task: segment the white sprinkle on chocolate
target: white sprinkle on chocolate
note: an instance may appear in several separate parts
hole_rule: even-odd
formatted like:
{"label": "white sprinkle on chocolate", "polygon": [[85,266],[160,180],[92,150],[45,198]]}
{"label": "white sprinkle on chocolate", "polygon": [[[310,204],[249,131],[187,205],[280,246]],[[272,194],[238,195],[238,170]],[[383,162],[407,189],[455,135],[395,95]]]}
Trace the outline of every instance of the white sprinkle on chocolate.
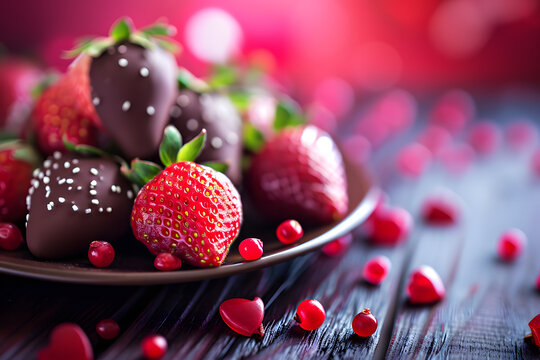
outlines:
{"label": "white sprinkle on chocolate", "polygon": [[181,116],[182,112],[181,108],[175,105],[176,106],[172,106],[170,110],[170,116],[174,118],[177,118]]}
{"label": "white sprinkle on chocolate", "polygon": [[82,190],[82,186],[77,186],[76,189],[78,190]]}
{"label": "white sprinkle on chocolate", "polygon": [[67,184],[73,184],[74,180],[70,178],[69,177],[66,181]]}
{"label": "white sprinkle on chocolate", "polygon": [[111,207],[107,207],[106,210],[106,212],[111,213],[112,212],[112,208]]}
{"label": "white sprinkle on chocolate", "polygon": [[217,149],[221,148],[223,144],[223,142],[221,138],[217,137],[213,137],[211,140],[211,146]]}
{"label": "white sprinkle on chocolate", "polygon": [[97,210],[101,213],[103,212],[103,208],[101,207]]}
{"label": "white sprinkle on chocolate", "polygon": [[77,211],[78,209],[78,208],[74,203],[72,206],[73,211]]}
{"label": "white sprinkle on chocolate", "polygon": [[96,176],[99,174],[98,170],[94,168],[91,168],[90,171],[90,173]]}
{"label": "white sprinkle on chocolate", "polygon": [[90,201],[94,204],[98,205],[99,204],[99,200],[97,199],[93,199]]}
{"label": "white sprinkle on chocolate", "polygon": [[134,194],[133,195],[133,191],[129,190],[127,192],[127,197],[130,199],[132,199]]}
{"label": "white sprinkle on chocolate", "polygon": [[128,101],[124,101],[122,105],[122,111],[126,112],[127,111],[130,109],[131,103]]}
{"label": "white sprinkle on chocolate", "polygon": [[65,183],[67,181],[65,180],[67,179],[63,178],[59,180],[58,179],[58,184],[61,185]]}
{"label": "white sprinkle on chocolate", "polygon": [[47,210],[50,211],[52,210],[52,206],[49,202],[47,205]]}
{"label": "white sprinkle on chocolate", "polygon": [[64,166],[66,169],[70,167],[71,166],[70,162],[66,161],[64,164]]}
{"label": "white sprinkle on chocolate", "polygon": [[142,67],[139,72],[142,77],[148,77],[149,73],[149,72],[148,68],[144,67]]}
{"label": "white sprinkle on chocolate", "polygon": [[90,183],[90,186],[93,187],[97,186],[97,181],[96,180],[92,180]]}
{"label": "white sprinkle on chocolate", "polygon": [[32,172],[33,177],[37,177],[39,173],[40,169],[38,168],[36,168],[33,172],[33,174]]}
{"label": "white sprinkle on chocolate", "polygon": [[189,105],[190,101],[189,97],[185,94],[181,94],[183,95],[178,96],[177,100],[177,104],[181,106],[181,107],[185,107]]}
{"label": "white sprinkle on chocolate", "polygon": [[58,200],[60,203],[64,203],[65,202],[65,198],[61,197],[59,197]]}
{"label": "white sprinkle on chocolate", "polygon": [[48,159],[44,161],[43,166],[46,168],[50,167],[52,163],[53,162],[49,159]]}
{"label": "white sprinkle on chocolate", "polygon": [[89,191],[90,195],[94,196],[97,195],[97,191],[93,189]]}
{"label": "white sprinkle on chocolate", "polygon": [[59,151],[55,151],[53,154],[53,157],[56,159],[60,159],[62,155]]}
{"label": "white sprinkle on chocolate", "polygon": [[128,64],[128,60],[124,58],[120,58],[118,61],[119,66],[122,67],[126,67]]}
{"label": "white sprinkle on chocolate", "polygon": [[152,106],[148,106],[146,109],[147,114],[151,116],[155,114],[155,108]]}
{"label": "white sprinkle on chocolate", "polygon": [[74,173],[75,174],[80,172],[80,168],[79,167],[75,167],[72,171],[72,173]]}
{"label": "white sprinkle on chocolate", "polygon": [[120,45],[118,48],[118,52],[121,54],[125,54],[127,51],[127,47],[124,45]]}
{"label": "white sprinkle on chocolate", "polygon": [[48,177],[44,177],[43,179],[43,183],[46,184],[48,184],[50,182],[50,178]]}
{"label": "white sprinkle on chocolate", "polygon": [[98,106],[100,103],[100,98],[98,97],[94,97],[92,101],[92,102],[94,106]]}
{"label": "white sprinkle on chocolate", "polygon": [[91,210],[92,209],[89,208],[85,209],[85,213],[88,214],[92,213],[91,212]]}
{"label": "white sprinkle on chocolate", "polygon": [[59,168],[59,164],[58,163],[54,163],[52,167],[52,168],[56,170],[57,169]]}
{"label": "white sprinkle on chocolate", "polygon": [[73,165],[74,164],[78,164],[79,162],[79,160],[75,158],[75,159],[72,160]]}
{"label": "white sprinkle on chocolate", "polygon": [[186,126],[190,131],[195,131],[198,127],[199,124],[197,120],[192,118],[187,121]]}

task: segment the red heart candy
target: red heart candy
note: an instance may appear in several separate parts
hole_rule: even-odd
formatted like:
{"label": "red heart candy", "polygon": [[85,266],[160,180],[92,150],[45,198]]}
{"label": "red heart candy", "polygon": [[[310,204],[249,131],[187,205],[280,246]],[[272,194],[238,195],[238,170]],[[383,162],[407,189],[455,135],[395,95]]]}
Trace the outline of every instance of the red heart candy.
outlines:
{"label": "red heart candy", "polygon": [[255,335],[262,338],[264,335],[264,329],[262,325],[262,321],[264,316],[264,302],[258,297],[252,300],[252,301],[240,298],[235,298],[224,301],[220,306],[219,309],[220,314],[225,323],[234,331],[242,335],[249,337]]}
{"label": "red heart candy", "polygon": [[410,302],[414,304],[423,304],[432,303],[441,300],[445,295],[445,288],[441,279],[432,267],[428,266],[421,266],[411,274],[406,290],[409,297]]}
{"label": "red heart candy", "polygon": [[540,314],[537,314],[528,324],[531,329],[532,335],[535,343],[539,348],[540,346]]}
{"label": "red heart candy", "polygon": [[72,323],[62,323],[54,328],[50,336],[50,341],[49,346],[40,350],[37,356],[38,360],[56,360],[60,359],[73,360],[92,360],[94,357],[92,347],[88,338],[84,331],[77,325]]}
{"label": "red heart candy", "polygon": [[421,213],[425,223],[439,225],[450,225],[457,222],[459,215],[459,205],[456,200],[447,195],[436,195],[427,198],[423,203]]}

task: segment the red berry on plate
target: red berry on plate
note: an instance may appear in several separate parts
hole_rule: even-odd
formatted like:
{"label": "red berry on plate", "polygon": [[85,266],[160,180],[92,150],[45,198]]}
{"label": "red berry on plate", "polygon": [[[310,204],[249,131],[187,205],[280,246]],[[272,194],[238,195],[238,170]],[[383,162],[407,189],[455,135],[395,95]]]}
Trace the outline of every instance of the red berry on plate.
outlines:
{"label": "red berry on plate", "polygon": [[367,308],[355,316],[352,322],[352,326],[353,330],[358,336],[363,337],[368,337],[375,333],[378,325],[377,319],[375,317],[371,312],[369,308]]}
{"label": "red berry on plate", "polygon": [[294,318],[301,328],[305,330],[310,331],[314,330],[320,327],[323,323],[325,319],[326,315],[324,308],[320,302],[314,299],[310,299],[304,301],[300,303],[297,309],[296,314]]}
{"label": "red berry on plate", "polygon": [[431,162],[431,152],[423,145],[416,143],[405,146],[398,154],[397,159],[397,166],[399,171],[404,175],[416,178],[423,174],[423,173]]}
{"label": "red berry on plate", "polygon": [[276,234],[280,242],[284,244],[291,244],[295,242],[300,239],[303,235],[303,231],[302,227],[298,221],[294,220],[286,220],[279,225],[276,231]]}
{"label": "red berry on plate", "polygon": [[226,300],[220,304],[219,311],[224,322],[234,331],[244,336],[250,337],[255,336],[261,338],[264,336],[264,329],[262,323],[264,316],[264,302],[258,297],[251,300],[236,298]]}
{"label": "red berry on plate", "polygon": [[477,124],[473,127],[469,133],[468,140],[469,143],[478,154],[483,155],[487,155],[493,153],[496,149],[499,144],[501,136],[499,128],[493,123],[486,121]]}
{"label": "red berry on plate", "polygon": [[239,246],[239,251],[241,256],[247,261],[251,261],[259,259],[263,253],[263,243],[260,239],[256,238],[247,238],[242,241]]}
{"label": "red berry on plate", "polygon": [[458,202],[451,197],[444,195],[434,195],[425,199],[422,205],[421,214],[423,221],[428,224],[437,225],[451,225],[457,222],[460,212]]}
{"label": "red berry on plate", "polygon": [[157,359],[161,359],[166,353],[168,349],[168,345],[167,341],[163,336],[159,335],[149,335],[143,339],[141,344],[141,348],[143,356],[147,359],[152,360]]}
{"label": "red berry on plate", "polygon": [[247,175],[246,182],[255,205],[268,219],[275,221],[281,221],[288,218],[293,218],[304,223],[312,223],[317,224],[330,223],[342,218],[348,212],[348,201],[347,184],[344,165],[338,148],[330,136],[325,132],[312,125],[307,126],[289,127],[282,130],[267,142],[264,147],[253,159]]}
{"label": "red berry on plate", "polygon": [[441,300],[445,295],[445,287],[440,277],[432,267],[428,266],[421,266],[413,271],[410,276],[406,289],[407,294],[409,297],[409,301],[413,304],[426,304],[435,302]]}
{"label": "red berry on plate", "polygon": [[104,339],[108,340],[113,339],[117,337],[120,331],[120,328],[117,322],[112,319],[104,319],[99,322],[96,326],[96,331],[99,336]]}
{"label": "red berry on plate", "polygon": [[18,248],[22,244],[23,240],[22,234],[18,227],[13,224],[9,223],[0,223],[0,248],[7,250],[14,250]]}
{"label": "red berry on plate", "polygon": [[155,257],[154,262],[154,266],[157,270],[164,271],[173,271],[181,268],[182,262],[178,257],[173,255],[169,253],[160,253]]}
{"label": "red berry on plate", "polygon": [[386,278],[389,272],[391,267],[391,263],[389,259],[385,256],[376,256],[368,261],[364,266],[362,274],[365,281],[371,284],[376,285],[381,284]]}
{"label": "red berry on plate", "polygon": [[331,257],[335,256],[339,256],[345,253],[349,248],[353,239],[352,234],[348,234],[341,237],[335,240],[334,240],[327,244],[322,248],[323,253]]}
{"label": "red berry on plate", "polygon": [[503,260],[508,261],[512,261],[516,259],[521,253],[527,241],[527,237],[521,230],[517,229],[509,229],[502,234],[499,240],[497,250],[499,257]]}
{"label": "red berry on plate", "polygon": [[540,314],[537,314],[528,324],[531,329],[532,335],[536,346],[540,347]]}
{"label": "red berry on plate", "polygon": [[366,225],[366,233],[373,243],[380,245],[392,246],[399,243],[407,238],[413,226],[413,218],[407,210],[397,207],[383,207],[385,206],[379,208],[373,213],[370,221]]}
{"label": "red berry on plate", "polygon": [[81,360],[90,360],[94,359],[93,350],[90,342],[86,334],[78,325],[71,323],[63,323],[56,326],[51,333],[49,345],[38,352],[37,359],[42,360],[74,359]]}
{"label": "red berry on plate", "polygon": [[88,257],[92,265],[96,267],[102,268],[107,267],[113,262],[115,256],[115,252],[113,247],[110,243],[103,241],[93,241],[89,247],[88,253]]}

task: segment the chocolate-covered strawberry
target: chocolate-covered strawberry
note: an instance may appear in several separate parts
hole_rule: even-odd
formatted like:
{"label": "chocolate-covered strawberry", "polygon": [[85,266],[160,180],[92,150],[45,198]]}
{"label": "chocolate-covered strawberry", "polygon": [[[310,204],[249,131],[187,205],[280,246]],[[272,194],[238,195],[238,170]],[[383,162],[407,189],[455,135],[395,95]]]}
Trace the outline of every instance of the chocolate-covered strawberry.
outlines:
{"label": "chocolate-covered strawberry", "polygon": [[28,248],[34,256],[47,259],[60,258],[76,255],[88,251],[89,244],[95,240],[114,242],[128,229],[130,211],[134,195],[131,184],[121,173],[118,165],[114,160],[103,158],[84,158],[71,153],[63,155],[57,152],[45,161],[32,180],[27,200],[28,212],[26,235]]}
{"label": "chocolate-covered strawberry", "polygon": [[169,120],[169,110],[177,95],[176,77],[177,67],[175,58],[171,50],[172,44],[165,37],[174,33],[174,28],[160,23],[134,32],[129,19],[121,19],[111,29],[110,38],[100,39],[85,43],[73,53],[85,52],[94,57],[89,72],[92,101],[103,126],[125,155],[130,158],[139,157],[152,158],[156,156],[163,131]]}
{"label": "chocolate-covered strawberry", "polygon": [[170,111],[170,121],[180,132],[185,141],[190,141],[205,128],[207,132],[208,142],[196,160],[201,161],[216,161],[227,164],[228,168],[225,174],[235,183],[240,183],[241,169],[240,163],[242,146],[241,139],[241,119],[233,104],[227,96],[217,92],[205,92],[201,93],[188,89],[183,89],[179,93],[175,103]]}

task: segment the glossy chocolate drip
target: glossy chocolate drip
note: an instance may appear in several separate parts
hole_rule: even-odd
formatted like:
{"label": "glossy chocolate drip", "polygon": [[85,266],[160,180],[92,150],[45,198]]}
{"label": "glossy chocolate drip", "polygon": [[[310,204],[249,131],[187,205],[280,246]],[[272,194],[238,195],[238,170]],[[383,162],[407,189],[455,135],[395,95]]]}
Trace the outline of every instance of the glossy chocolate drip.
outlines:
{"label": "glossy chocolate drip", "polygon": [[204,127],[207,131],[207,141],[206,145],[197,159],[197,162],[215,161],[227,163],[229,168],[226,174],[236,185],[240,182],[241,172],[240,160],[241,156],[241,119],[232,102],[224,95],[217,93],[207,93],[199,94],[189,90],[181,90],[170,112],[171,124],[178,128],[185,142],[189,141],[199,133]]}
{"label": "glossy chocolate drip", "polygon": [[101,55],[93,60],[90,70],[90,77],[92,100],[105,129],[117,143],[127,157],[153,158],[157,153],[164,129],[168,121],[169,110],[177,96],[176,74],[177,68],[174,56],[157,46],[150,50],[131,43],[113,45]]}
{"label": "glossy chocolate drip", "polygon": [[119,171],[119,167],[114,161],[101,158],[81,158],[74,155],[56,153],[45,161],[41,169],[35,171],[27,199],[28,213],[26,234],[28,249],[36,257],[49,259],[67,257],[83,253],[88,250],[89,242],[96,240],[103,240],[113,243],[128,230],[132,204],[135,194],[131,185]]}

